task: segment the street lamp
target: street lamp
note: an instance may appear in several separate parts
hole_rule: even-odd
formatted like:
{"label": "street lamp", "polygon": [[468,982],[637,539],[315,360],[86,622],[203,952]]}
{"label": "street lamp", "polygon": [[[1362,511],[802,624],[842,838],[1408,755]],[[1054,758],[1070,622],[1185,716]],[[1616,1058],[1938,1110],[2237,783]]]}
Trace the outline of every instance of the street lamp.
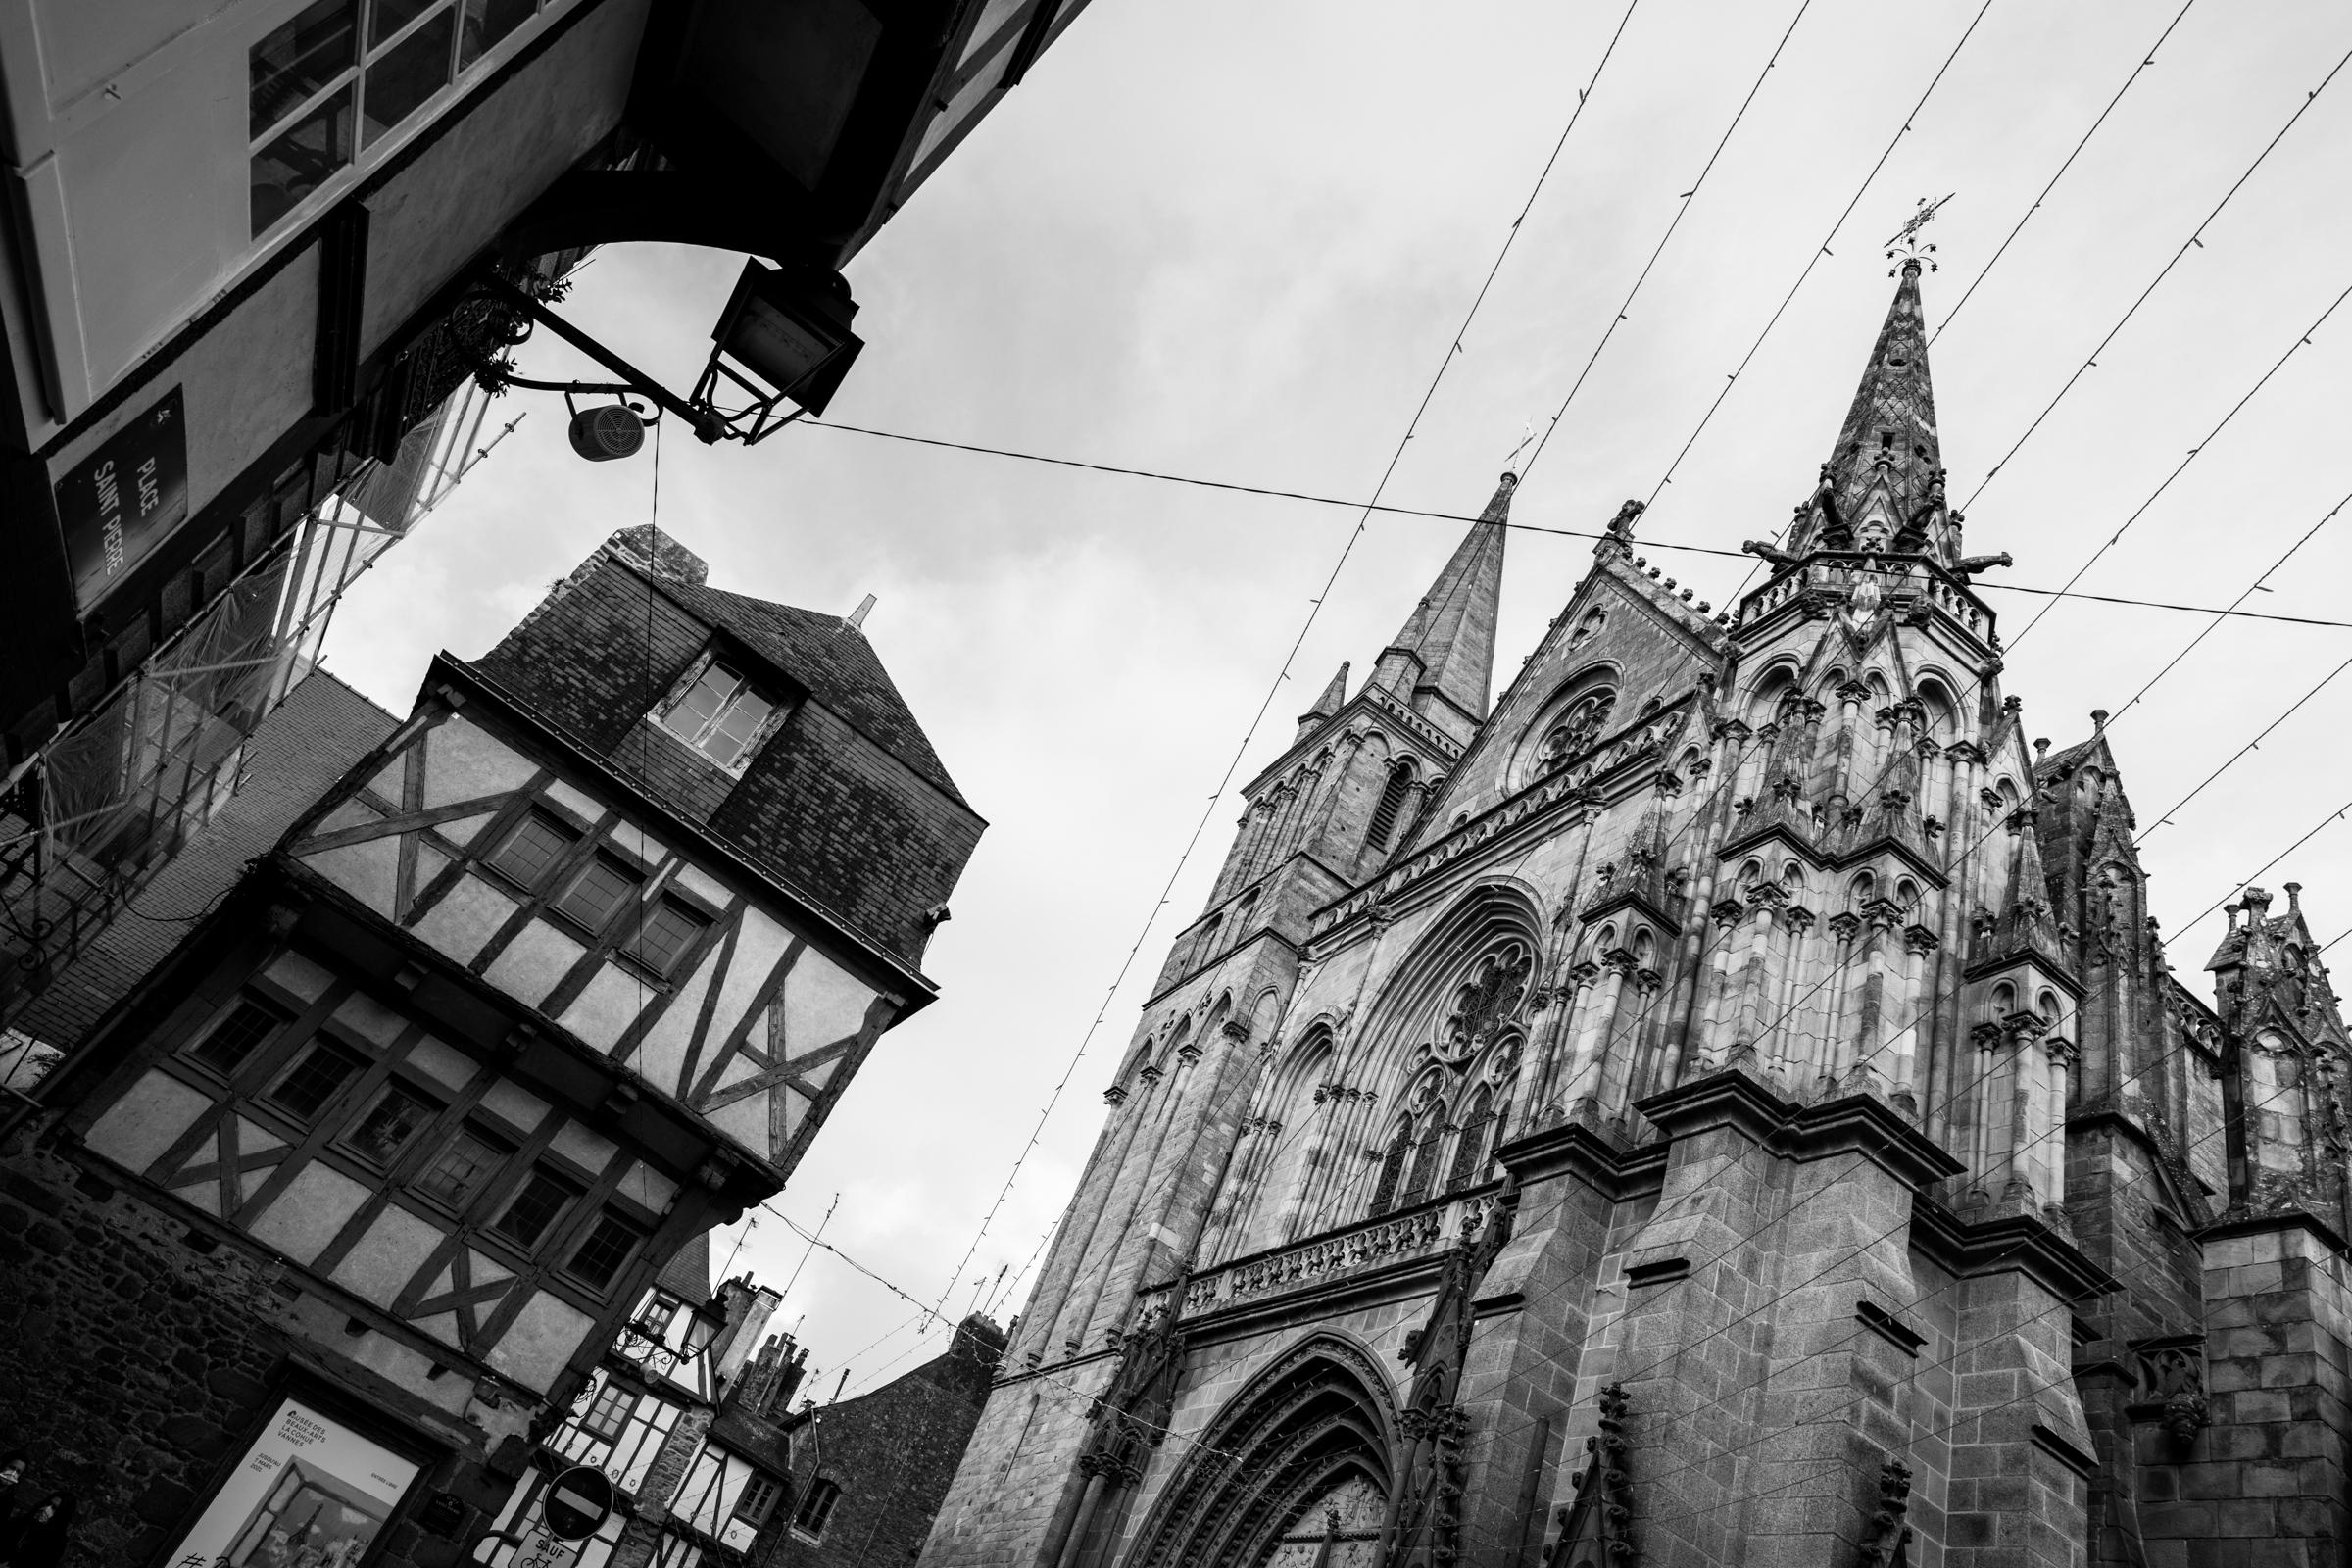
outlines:
{"label": "street lamp", "polygon": [[713,407],[722,381],[753,399],[748,408],[722,416],[734,435],[751,445],[798,415],[773,418],[777,406],[788,400],[808,415],[820,415],[862,349],[863,343],[849,327],[857,308],[838,274],[790,274],[749,259],[713,332],[713,351],[691,400],[699,406]]}

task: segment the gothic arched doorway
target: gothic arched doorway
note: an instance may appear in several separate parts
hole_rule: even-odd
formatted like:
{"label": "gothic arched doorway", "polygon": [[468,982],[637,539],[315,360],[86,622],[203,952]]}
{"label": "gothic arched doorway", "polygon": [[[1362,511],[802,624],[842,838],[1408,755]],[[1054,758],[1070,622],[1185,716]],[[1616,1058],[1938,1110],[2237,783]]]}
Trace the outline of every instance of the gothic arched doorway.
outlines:
{"label": "gothic arched doorway", "polygon": [[[1300,1543],[1333,1535],[1354,1544],[1368,1515],[1375,1533],[1392,1493],[1396,1422],[1382,1377],[1370,1354],[1336,1335],[1318,1334],[1287,1352],[1250,1383],[1207,1427],[1152,1510],[1126,1563],[1132,1568],[1288,1568]],[[1343,1517],[1336,1532],[1328,1522],[1334,1509]],[[1349,1556],[1334,1551],[1334,1568]]]}

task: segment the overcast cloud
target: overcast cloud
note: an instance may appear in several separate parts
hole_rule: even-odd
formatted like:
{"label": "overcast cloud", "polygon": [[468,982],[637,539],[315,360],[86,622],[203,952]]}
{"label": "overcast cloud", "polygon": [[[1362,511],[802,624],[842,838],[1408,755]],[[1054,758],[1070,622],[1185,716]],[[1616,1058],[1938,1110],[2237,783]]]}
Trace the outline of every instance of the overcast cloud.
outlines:
{"label": "overcast cloud", "polygon": [[[869,349],[829,415],[849,423],[1351,498],[1375,484],[1624,9],[1606,4],[1100,0],[850,270]],[[755,450],[701,448],[673,427],[662,438],[660,523],[709,560],[714,586],[841,612],[877,594],[867,632],[988,829],[927,961],[942,1000],[885,1039],[779,1202],[805,1226],[842,1195],[826,1239],[925,1299],[942,1291],[1069,1061],[1355,522],[1350,513],[795,428]],[[1641,549],[1720,605],[1747,564],[1653,548],[1770,536],[1825,459],[1892,289],[1882,245],[1922,197],[1949,193],[1925,303],[1938,324],[2180,4],[1996,2],[1641,527]],[[1816,0],[1519,495],[1515,520],[1590,530],[1654,486],[1976,13],[1981,0]],[[2200,0],[1932,353],[1945,456],[1961,503],[2352,44],[2352,16],[2328,1]],[[1642,0],[1389,490],[1398,505],[1475,513],[1525,422],[1555,411],[1789,21],[1797,0]],[[2352,282],[2345,190],[2351,70],[2322,96],[1968,514],[1970,547],[2018,557],[1987,581],[2058,587]],[[2352,679],[2330,686],[2152,837],[2155,817],[2352,652],[2352,631],[2240,620],[2219,629],[2114,729],[2175,964],[2195,984],[2222,916],[2189,923],[2352,796],[2341,738]],[[403,713],[434,650],[476,658],[607,534],[649,517],[653,457],[592,467],[569,455],[558,399],[514,393],[521,428],[345,603],[328,666]],[[2222,606],[2352,489],[2350,303],[2144,513],[2080,586],[2095,593]],[[1101,1098],[1169,937],[1197,913],[1240,808],[1225,799],[948,1311],[965,1309],[972,1280],[1023,1269],[1067,1199],[1101,1123]],[[2019,640],[2040,600],[1994,591],[2031,732],[2071,744],[2206,625],[2180,612],[2070,602]],[[1339,660],[1364,670],[1459,536],[1456,523],[1382,516],[1369,523],[1243,764],[1268,762]],[[740,258],[640,246],[595,257],[565,314],[678,388],[692,383]],[[906,1303],[820,1252],[786,1301],[828,1396],[849,1359],[852,1392],[945,1342],[916,1340]],[[1590,564],[1589,541],[1513,534],[1496,673],[1505,682]],[[2352,516],[2322,531],[2248,608],[2345,620]],[[2262,880],[2299,879],[2323,936],[2352,926],[2352,829],[2328,826]],[[735,1264],[781,1286],[803,1249],[772,1217],[751,1233]],[[524,352],[528,373],[570,373],[577,362],[542,341]]]}

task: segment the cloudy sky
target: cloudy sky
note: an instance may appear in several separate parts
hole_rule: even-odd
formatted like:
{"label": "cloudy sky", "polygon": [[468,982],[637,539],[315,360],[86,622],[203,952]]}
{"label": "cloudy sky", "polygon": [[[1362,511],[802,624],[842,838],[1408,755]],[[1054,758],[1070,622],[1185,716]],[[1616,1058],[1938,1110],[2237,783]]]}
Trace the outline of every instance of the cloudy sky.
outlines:
{"label": "cloudy sky", "polygon": [[[1975,548],[2018,557],[1989,580],[2033,733],[2069,745],[2109,708],[2175,963],[2194,978],[2239,884],[2300,879],[2323,937],[2352,926],[2352,831],[2340,826],[2352,677],[2324,689],[2162,826],[2148,826],[2352,654],[2352,628],[2232,618],[2125,711],[2146,680],[2212,622],[2186,612],[2070,600],[2021,636],[2044,601],[2000,586],[2057,587],[2125,528],[2078,586],[2088,593],[2346,621],[2352,514],[2262,573],[2352,490],[2352,305],[2311,331],[2352,279],[2352,217],[2339,197],[2352,128],[2352,69],[2310,100],[2352,46],[2352,16],[2323,0],[2111,0],[2055,6],[2020,0],[1641,0],[1531,210],[1528,197],[1625,11],[1623,0],[1409,5],[1386,0],[1100,0],[850,270],[868,349],[828,416],[851,424],[1360,501],[1380,479],[1440,366],[1446,373],[1386,493],[1402,507],[1475,513],[1528,420],[1546,426],[1592,366],[1516,500],[1516,521],[1584,530],[1667,484],[1642,525],[1642,549],[1705,598],[1734,595],[1745,564],[1671,546],[1731,547],[1782,525],[1827,453],[1892,288],[1882,243],[1924,197],[1949,194],[1926,289],[1944,454]],[[1237,780],[1270,760],[1341,659],[1365,669],[1459,536],[1449,521],[1375,515],[1318,607],[1357,514],[796,427],[755,450],[664,440],[658,517],[732,590],[842,612],[877,594],[867,631],[967,796],[991,822],[928,961],[943,998],[878,1050],[779,1203],[844,1251],[926,1301],[943,1292],[1150,920],[1139,957],[948,1305],[952,1319],[1006,1268],[1008,1310],[1094,1141],[1105,1086],[1169,937],[1197,912],[1240,808],[1228,794],[1162,909],[1161,890],[1272,688]],[[523,424],[345,604],[328,666],[403,712],[433,651],[476,657],[608,533],[653,514],[652,457],[592,467],[569,455],[560,401],[515,393]],[[642,246],[596,256],[565,312],[675,387],[691,383],[740,258]],[[786,1302],[829,1395],[846,1366],[852,1393],[934,1348],[900,1297],[818,1252]],[[1591,563],[1589,541],[1521,531],[1511,538],[1496,677],[1507,678]],[[781,1286],[804,1248],[772,1217],[744,1238],[737,1263]],[[1986,264],[2176,16],[2176,29],[1996,265]],[[1455,353],[1454,332],[1524,208],[1516,245]],[[533,344],[523,368],[543,376],[578,368],[559,348]],[[1738,380],[1729,380],[1811,259],[1817,263]],[[2095,348],[2097,363],[1975,494]],[[2209,216],[2300,106],[2304,114],[2208,225]],[[2202,234],[2102,350],[2098,345],[2202,224]],[[1982,8],[1983,18],[1900,138],[1898,130]],[[1759,75],[1762,84],[1703,183],[1699,173]]]}

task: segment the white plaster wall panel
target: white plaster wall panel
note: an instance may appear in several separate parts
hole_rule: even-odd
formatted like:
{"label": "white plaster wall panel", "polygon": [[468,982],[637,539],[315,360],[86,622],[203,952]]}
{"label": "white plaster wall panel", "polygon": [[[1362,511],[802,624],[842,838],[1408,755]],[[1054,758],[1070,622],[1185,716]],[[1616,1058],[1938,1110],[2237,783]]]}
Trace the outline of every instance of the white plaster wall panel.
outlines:
{"label": "white plaster wall panel", "polygon": [[716,907],[724,909],[731,901],[732,895],[723,883],[693,864],[689,863],[680,866],[676,874],[679,885],[707,900]]}
{"label": "white plaster wall panel", "polygon": [[258,1220],[248,1226],[254,1236],[306,1265],[334,1238],[367,1199],[367,1188],[315,1159],[301,1169]]}
{"label": "white plaster wall panel", "polygon": [[771,973],[791,938],[791,932],[756,906],[745,909],[734,956],[712,1016],[710,1039],[705,1050],[710,1051],[733,1031]]}
{"label": "white plaster wall panel", "polygon": [[390,1045],[407,1026],[406,1017],[365,992],[355,992],[339,1003],[332,1015],[335,1020],[379,1045]]}
{"label": "white plaster wall panel", "polygon": [[166,1073],[151,1069],[101,1116],[85,1139],[86,1146],[131,1171],[145,1171],[213,1104],[208,1097]]}
{"label": "white plaster wall panel", "polygon": [[666,1212],[679,1190],[677,1183],[642,1161],[634,1161],[616,1187],[622,1197],[635,1200],[657,1214]]}
{"label": "white plaster wall panel", "polygon": [[781,1094],[772,1096],[769,1103],[770,1133],[775,1147],[769,1157],[776,1157],[787,1148],[808,1116],[812,1102],[805,1096],[786,1086]]}
{"label": "white plaster wall panel", "polygon": [[251,1155],[285,1147],[283,1141],[274,1134],[246,1116],[238,1115],[237,1120],[238,1146],[242,1155]]}
{"label": "white plaster wall panel", "polygon": [[836,1057],[808,1069],[798,1076],[815,1090],[821,1091],[828,1085],[830,1080],[845,1058]]}
{"label": "white plaster wall panel", "polygon": [[644,981],[609,962],[601,967],[558,1020],[595,1049],[609,1053],[641,1010],[651,992]]}
{"label": "white plaster wall panel", "polygon": [[339,804],[326,814],[312,831],[314,835],[322,835],[350,828],[372,825],[383,820],[383,814],[357,799],[350,799]]}
{"label": "white plaster wall panel", "polygon": [[405,776],[409,753],[405,750],[398,753],[368,780],[365,787],[389,805],[398,806],[403,801]]}
{"label": "white plaster wall panel", "polygon": [[437,831],[452,842],[460,846],[468,846],[484,826],[493,819],[495,812],[485,811],[444,821],[438,826]]}
{"label": "white plaster wall panel", "polygon": [[[714,968],[714,959],[707,956],[700,967],[688,978],[662,1016],[648,1029],[628,1063],[645,1081],[668,1088],[676,1082]],[[579,1011],[577,1004],[561,1020],[578,1032],[572,1013]]]}
{"label": "white plaster wall panel", "polygon": [[858,1034],[863,1026],[864,1016],[876,994],[873,988],[858,981],[812,947],[804,950],[786,978],[782,992],[786,1054],[794,1056]]}
{"label": "white plaster wall panel", "polygon": [[490,1349],[488,1358],[494,1367],[534,1390],[545,1392],[594,1324],[588,1316],[547,1293],[535,1293],[506,1332]]}
{"label": "white plaster wall panel", "polygon": [[413,928],[417,936],[460,965],[467,965],[514,912],[516,903],[476,876],[464,876]]}
{"label": "white plaster wall panel", "polygon": [[407,1062],[439,1083],[453,1090],[461,1089],[471,1080],[477,1067],[471,1058],[430,1036],[425,1036],[414,1043],[406,1056]]}
{"label": "white plaster wall panel", "polygon": [[479,1102],[482,1108],[499,1117],[517,1130],[526,1133],[535,1129],[548,1112],[548,1102],[503,1077],[487,1087]]}
{"label": "white plaster wall panel", "polygon": [[551,1146],[557,1152],[592,1173],[601,1173],[616,1152],[616,1144],[576,1120],[565,1123],[554,1136]]}
{"label": "white plaster wall panel", "polygon": [[514,1277],[513,1272],[478,1250],[469,1250],[468,1255],[471,1281],[476,1287],[496,1284]]}
{"label": "white plaster wall panel", "polygon": [[587,822],[594,823],[602,817],[605,808],[595,798],[561,778],[553,778],[547,783],[546,792],[548,797]]}
{"label": "white plaster wall panel", "polygon": [[586,951],[583,945],[559,931],[546,921],[534,919],[525,924],[484,973],[488,981],[515,998],[536,1007],[572,968]]}
{"label": "white plaster wall panel", "polygon": [[416,862],[412,897],[429,887],[451,863],[451,858],[425,841],[421,835],[415,835],[413,841],[416,846]]}
{"label": "white plaster wall panel", "polygon": [[528,760],[461,715],[452,716],[426,734],[424,803],[427,808],[511,792],[524,786],[537,770]]}
{"label": "white plaster wall panel", "polygon": [[276,1161],[242,1171],[239,1177],[239,1202],[249,1202],[257,1196],[278,1167]]}
{"label": "white plaster wall panel", "polygon": [[673,853],[667,845],[636,823],[625,820],[615,825],[612,834],[612,841],[621,848],[640,857],[649,863],[658,865],[672,858]]}
{"label": "white plaster wall panel", "polygon": [[431,1378],[432,1360],[402,1343],[378,1332],[362,1336],[355,1344],[347,1339],[343,1348],[354,1360],[453,1415],[461,1414],[473,1396],[472,1383],[461,1377]]}
{"label": "white plaster wall panel", "polygon": [[377,1305],[388,1307],[444,1238],[442,1230],[394,1203],[383,1209],[330,1276]]}
{"label": "white plaster wall panel", "polygon": [[770,1099],[773,1091],[749,1096],[704,1114],[712,1125],[762,1159],[772,1158],[776,1151],[771,1149]]}
{"label": "white plaster wall panel", "polygon": [[290,952],[281,955],[269,965],[265,972],[269,979],[304,1000],[315,1000],[324,993],[334,978],[329,970],[298,954]]}
{"label": "white plaster wall panel", "polygon": [[462,1348],[458,1321],[453,1312],[441,1312],[428,1317],[413,1320],[413,1326],[422,1332],[455,1348]]}
{"label": "white plaster wall panel", "polygon": [[375,912],[390,917],[397,884],[398,838],[389,836],[319,852],[306,858],[310,865]]}

